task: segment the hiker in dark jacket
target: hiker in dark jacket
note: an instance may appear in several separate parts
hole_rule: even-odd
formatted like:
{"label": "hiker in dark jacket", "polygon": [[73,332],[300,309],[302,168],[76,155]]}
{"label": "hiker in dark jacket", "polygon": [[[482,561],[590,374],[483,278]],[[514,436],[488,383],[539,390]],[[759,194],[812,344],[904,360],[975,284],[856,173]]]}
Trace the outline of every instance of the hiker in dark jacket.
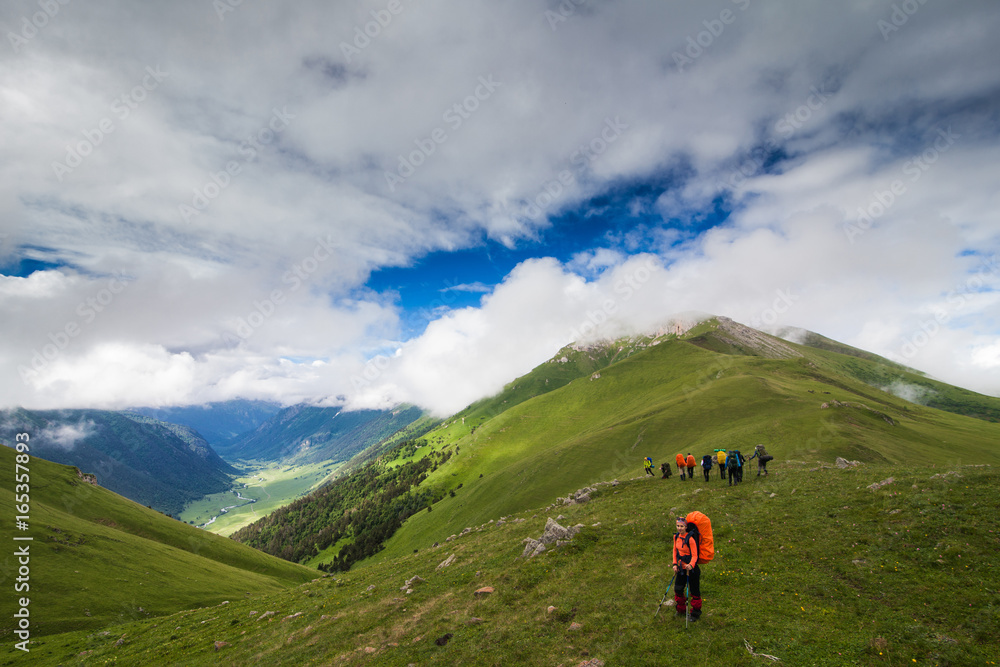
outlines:
{"label": "hiker in dark jacket", "polygon": [[742,479],[742,456],[738,450],[732,450],[727,453],[726,463],[729,485],[739,484]]}
{"label": "hiker in dark jacket", "polygon": [[711,454],[703,456],[701,464],[703,468],[704,477],[706,482],[709,482],[710,471],[712,467],[713,463],[713,456]]}
{"label": "hiker in dark jacket", "polygon": [[670,465],[668,462],[661,463],[662,479],[666,479],[670,477],[672,473]]}
{"label": "hiker in dark jacket", "polygon": [[765,476],[768,474],[766,466],[768,461],[772,460],[773,457],[767,454],[764,444],[757,444],[755,447],[755,454],[749,458],[750,462],[756,458],[758,460],[757,469],[757,476],[760,476],[762,471]]}

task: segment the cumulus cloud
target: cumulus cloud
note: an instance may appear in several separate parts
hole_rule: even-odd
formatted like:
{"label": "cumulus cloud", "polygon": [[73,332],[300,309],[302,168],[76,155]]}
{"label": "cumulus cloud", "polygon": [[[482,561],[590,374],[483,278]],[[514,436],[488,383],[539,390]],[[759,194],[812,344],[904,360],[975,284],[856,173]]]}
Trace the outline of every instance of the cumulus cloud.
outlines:
{"label": "cumulus cloud", "polygon": [[[6,114],[0,130],[0,312],[0,366],[13,381],[0,390],[0,404],[39,407],[161,405],[243,397],[375,405],[405,399],[445,412],[493,391],[572,340],[651,327],[671,313],[694,310],[723,314],[762,328],[797,325],[904,362],[963,386],[1000,394],[995,376],[998,276],[995,269],[998,147],[994,113],[1000,83],[993,40],[1000,18],[995,2],[926,3],[896,31],[879,29],[894,11],[890,0],[841,5],[812,1],[785,10],[754,2],[585,4],[553,21],[549,2],[499,3],[406,2],[387,20],[385,3],[240,4],[220,15],[211,3],[64,5],[45,25],[0,53],[0,95]],[[418,337],[400,341],[406,314],[392,293],[376,294],[365,285],[375,269],[413,266],[423,256],[490,244],[540,250],[494,286],[472,278],[444,288],[484,294],[480,306],[439,312]],[[579,238],[562,215],[593,221],[617,215],[610,201],[621,194],[636,225],[623,224],[556,260],[554,239]],[[16,36],[38,10],[37,2],[18,0],[0,8],[0,27]]]}

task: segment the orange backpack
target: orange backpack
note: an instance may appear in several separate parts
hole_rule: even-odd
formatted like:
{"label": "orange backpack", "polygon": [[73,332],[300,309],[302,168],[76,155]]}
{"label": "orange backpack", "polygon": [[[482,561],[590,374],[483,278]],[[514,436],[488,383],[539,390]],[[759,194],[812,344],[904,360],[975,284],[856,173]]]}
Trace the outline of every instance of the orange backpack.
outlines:
{"label": "orange backpack", "polygon": [[714,546],[714,539],[710,520],[706,515],[699,511],[692,511],[685,518],[688,523],[693,523],[697,528],[697,532],[696,543],[698,547],[698,564],[707,563],[712,561],[715,553]]}

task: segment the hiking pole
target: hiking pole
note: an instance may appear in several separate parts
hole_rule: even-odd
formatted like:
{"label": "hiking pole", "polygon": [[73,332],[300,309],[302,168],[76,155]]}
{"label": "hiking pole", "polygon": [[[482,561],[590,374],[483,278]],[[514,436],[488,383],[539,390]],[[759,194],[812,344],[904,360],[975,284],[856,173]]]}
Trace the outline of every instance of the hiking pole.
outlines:
{"label": "hiking pole", "polygon": [[686,605],[686,614],[685,627],[687,630],[689,624],[690,616],[690,610],[691,608],[689,591],[690,589],[690,574],[686,583],[685,592],[685,598],[687,598],[688,602]]}
{"label": "hiking pole", "polygon": [[659,611],[666,599],[672,587],[672,585],[676,576],[676,572],[675,572],[669,583],[661,600],[654,615],[654,619],[657,616]]}

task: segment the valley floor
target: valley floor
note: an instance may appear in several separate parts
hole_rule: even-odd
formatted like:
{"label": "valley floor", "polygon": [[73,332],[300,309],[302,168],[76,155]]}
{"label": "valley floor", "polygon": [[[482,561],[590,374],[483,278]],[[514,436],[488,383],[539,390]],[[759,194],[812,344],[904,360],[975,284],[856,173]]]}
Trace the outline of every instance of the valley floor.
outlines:
{"label": "valley floor", "polygon": [[206,496],[187,505],[178,517],[183,521],[221,535],[226,536],[315,489],[340,467],[332,462],[291,466],[270,462],[251,462],[235,463],[241,473],[233,482],[233,488],[229,491]]}

